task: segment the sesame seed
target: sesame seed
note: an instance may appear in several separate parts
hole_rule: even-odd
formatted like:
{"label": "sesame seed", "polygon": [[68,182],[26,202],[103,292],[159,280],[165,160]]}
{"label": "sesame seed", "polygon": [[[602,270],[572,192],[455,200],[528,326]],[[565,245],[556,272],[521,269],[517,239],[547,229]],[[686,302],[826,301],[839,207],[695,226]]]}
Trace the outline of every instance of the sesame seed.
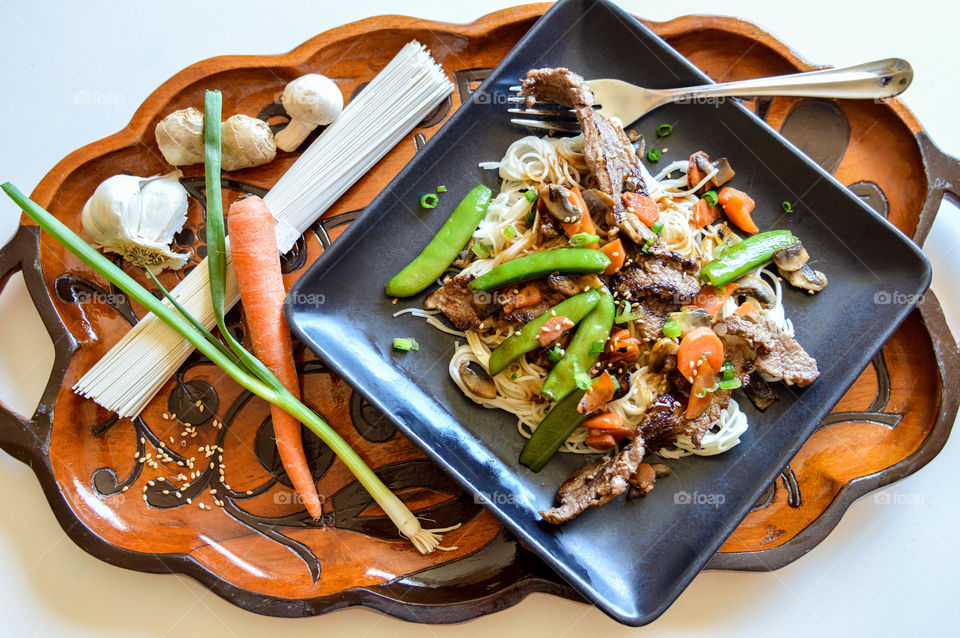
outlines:
{"label": "sesame seed", "polygon": [[202,406],[202,402],[201,400],[197,400],[195,404],[195,407],[199,407],[198,408]]}
{"label": "sesame seed", "polygon": [[247,490],[246,493],[248,495],[253,495],[253,491],[251,490]]}
{"label": "sesame seed", "polygon": [[124,492],[128,491],[129,487],[130,486],[125,486],[120,490],[123,492]]}
{"label": "sesame seed", "polygon": [[170,420],[170,416],[167,412],[163,413],[162,418],[165,420]]}

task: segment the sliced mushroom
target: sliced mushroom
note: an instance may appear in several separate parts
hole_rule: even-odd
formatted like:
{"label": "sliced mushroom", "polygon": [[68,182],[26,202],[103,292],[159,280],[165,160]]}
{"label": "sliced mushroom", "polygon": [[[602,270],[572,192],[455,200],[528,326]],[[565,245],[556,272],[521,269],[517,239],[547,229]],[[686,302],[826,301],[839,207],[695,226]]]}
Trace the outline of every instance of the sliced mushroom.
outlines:
{"label": "sliced mushroom", "polygon": [[699,327],[710,327],[713,322],[713,316],[705,310],[698,307],[690,308],[678,313],[672,313],[671,317],[678,322],[681,329],[681,334],[686,335],[689,331]]}
{"label": "sliced mushroom", "polygon": [[737,287],[733,293],[733,297],[747,296],[756,300],[764,308],[769,308],[776,304],[776,296],[774,291],[768,283],[758,276],[747,275],[736,281]]}
{"label": "sliced mushroom", "polygon": [[735,177],[735,172],[732,168],[727,158],[721,158],[713,163],[713,168],[717,168],[717,173],[711,180],[714,186],[719,188],[731,180]]}
{"label": "sliced mushroom", "polygon": [[675,356],[678,350],[679,346],[675,340],[667,338],[661,338],[654,344],[649,353],[648,363],[654,372],[658,372],[663,369],[668,357]]}
{"label": "sliced mushroom", "polygon": [[620,227],[632,241],[641,246],[643,246],[648,240],[652,240],[656,241],[658,236],[648,227],[641,221],[637,215],[628,214],[622,216],[620,222]]}
{"label": "sliced mushroom", "polygon": [[809,256],[801,242],[798,240],[787,247],[777,251],[773,255],[773,260],[782,274],[784,271],[791,272],[798,270],[808,262]]}
{"label": "sliced mushroom", "polygon": [[547,277],[547,283],[550,288],[567,296],[572,296],[581,292],[581,287],[575,277],[568,275],[561,275],[558,273],[553,273]]}
{"label": "sliced mushroom", "polygon": [[629,175],[623,179],[623,192],[635,192],[643,190],[645,185],[641,178],[633,175]]}
{"label": "sliced mushroom", "polygon": [[570,189],[557,184],[550,184],[540,189],[540,198],[545,208],[549,214],[557,220],[563,223],[576,223],[580,221],[583,211],[572,203]]}
{"label": "sliced mushroom", "polygon": [[813,269],[806,265],[802,265],[798,270],[790,272],[781,270],[780,273],[791,285],[812,292],[818,292],[827,286],[828,280],[824,273]]}
{"label": "sliced mushroom", "polygon": [[769,385],[758,370],[754,370],[748,375],[743,384],[743,390],[759,410],[765,410],[776,400],[776,396],[773,392]]}
{"label": "sliced mushroom", "polygon": [[456,259],[452,262],[452,266],[462,269],[467,267],[472,260],[474,255],[472,251],[473,240],[471,240],[458,255]]}
{"label": "sliced mushroom", "polygon": [[710,173],[714,170],[714,166],[706,152],[700,151],[691,156],[695,159],[697,167],[706,175]]}
{"label": "sliced mushroom", "polygon": [[614,210],[616,206],[614,199],[607,194],[597,189],[586,189],[581,194],[587,206],[589,213],[596,219],[605,219],[608,213]]}
{"label": "sliced mushroom", "polygon": [[477,396],[487,399],[494,399],[497,395],[497,391],[495,383],[488,373],[475,361],[465,360],[460,363],[459,370],[460,378],[471,392]]}

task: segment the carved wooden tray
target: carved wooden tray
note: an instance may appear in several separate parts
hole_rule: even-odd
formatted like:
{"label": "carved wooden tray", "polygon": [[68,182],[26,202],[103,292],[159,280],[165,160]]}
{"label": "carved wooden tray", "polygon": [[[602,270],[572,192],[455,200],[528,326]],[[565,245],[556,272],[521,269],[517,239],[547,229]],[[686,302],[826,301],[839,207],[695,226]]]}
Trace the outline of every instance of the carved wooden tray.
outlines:
{"label": "carved wooden tray", "polygon": [[[316,438],[305,436],[327,516],[312,522],[297,502],[275,454],[268,409],[194,354],[137,420],[121,420],[73,394],[69,388],[144,312],[26,222],[0,256],[0,286],[19,269],[56,347],[55,367],[36,411],[30,418],[0,408],[0,447],[33,468],[62,527],[79,546],[105,561],[138,571],[186,573],[237,605],[266,615],[305,616],[359,604],[416,622],[457,622],[511,606],[534,590],[575,598],[574,592],[502,530],[497,520],[466,496],[386,420],[302,348],[299,352],[306,399],[347,438],[419,515],[445,526],[462,521],[465,526],[445,539],[459,550],[422,557],[397,537],[350,474]],[[103,179],[122,171],[145,176],[167,171],[154,142],[153,127],[169,111],[200,104],[206,87],[224,90],[225,115],[244,112],[280,124],[285,113],[274,100],[288,80],[316,69],[336,79],[348,97],[373,76],[404,43],[415,37],[426,44],[456,82],[457,91],[316,223],[283,262],[289,285],[395,174],[549,6],[540,3],[497,12],[465,26],[398,17],[378,17],[330,30],[283,56],[228,56],[197,63],[174,76],[149,97],[122,132],[73,152],[41,180],[32,197],[78,231],[80,207]],[[940,452],[958,410],[957,386],[942,383],[960,372],[957,350],[936,299],[929,293],[709,565],[716,569],[770,570],[801,557],[829,533],[854,498],[914,472]],[[779,99],[754,101],[755,111],[920,244],[929,230],[944,193],[960,194],[960,162],[936,149],[914,117],[895,99],[884,103]],[[738,79],[814,68],[768,34],[745,21],[693,15],[649,26],[713,78]],[[202,258],[202,167],[190,167],[183,181],[192,195],[189,224],[177,238],[178,248]],[[229,174],[227,199],[269,188],[296,157],[283,153],[270,165]],[[170,480],[193,473],[190,488],[179,493]],[[222,447],[222,469],[216,455],[206,458],[202,446]],[[230,324],[242,336],[241,309],[230,314]],[[173,286],[178,275],[165,273],[165,284]],[[193,471],[181,465],[196,456]]]}

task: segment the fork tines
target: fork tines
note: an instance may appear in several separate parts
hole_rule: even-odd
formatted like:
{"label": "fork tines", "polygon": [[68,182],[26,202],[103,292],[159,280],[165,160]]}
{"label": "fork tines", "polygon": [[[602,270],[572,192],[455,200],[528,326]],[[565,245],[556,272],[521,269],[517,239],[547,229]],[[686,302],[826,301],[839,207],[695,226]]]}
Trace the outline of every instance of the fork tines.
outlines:
{"label": "fork tines", "polygon": [[[507,109],[510,114],[526,116],[522,118],[511,118],[511,123],[529,128],[566,132],[579,132],[580,128],[574,110],[560,105],[548,103],[537,103],[538,108],[515,107]],[[507,97],[508,105],[524,104],[526,99],[523,95]],[[510,86],[509,91],[520,94],[521,86]]]}

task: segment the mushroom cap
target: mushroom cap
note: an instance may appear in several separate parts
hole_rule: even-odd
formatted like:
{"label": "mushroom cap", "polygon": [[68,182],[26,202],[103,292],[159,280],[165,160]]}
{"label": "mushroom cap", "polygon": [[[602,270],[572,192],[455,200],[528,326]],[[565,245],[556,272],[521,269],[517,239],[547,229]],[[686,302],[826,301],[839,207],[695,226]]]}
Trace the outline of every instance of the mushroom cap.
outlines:
{"label": "mushroom cap", "polygon": [[331,79],[319,74],[307,74],[296,79],[287,84],[281,96],[281,101],[290,117],[302,120],[315,126],[329,124],[339,115],[343,108],[343,96],[338,86]]}

